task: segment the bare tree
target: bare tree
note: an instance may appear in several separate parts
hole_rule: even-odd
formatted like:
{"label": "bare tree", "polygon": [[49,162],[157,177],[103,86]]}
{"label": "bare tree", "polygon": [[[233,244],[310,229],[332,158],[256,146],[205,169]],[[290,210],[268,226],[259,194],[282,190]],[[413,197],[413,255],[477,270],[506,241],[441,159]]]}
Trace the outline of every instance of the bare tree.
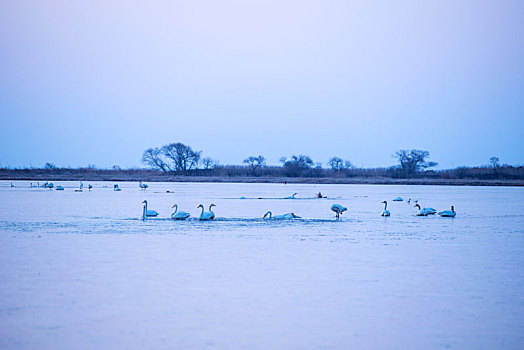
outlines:
{"label": "bare tree", "polygon": [[214,161],[213,159],[209,157],[206,157],[201,160],[201,161],[203,168],[203,169],[208,170],[214,168],[214,166],[219,162]]}
{"label": "bare tree", "polygon": [[251,156],[243,160],[243,163],[248,165],[250,167],[252,176],[253,175],[255,175],[257,170],[258,169],[265,166],[266,164],[266,158],[260,155],[258,156]]}
{"label": "bare tree", "polygon": [[309,156],[303,155],[293,155],[289,160],[285,157],[281,157],[280,162],[282,162],[288,176],[291,176],[295,177],[300,176],[306,173],[306,171],[312,168],[314,164],[313,160]]}
{"label": "bare tree", "polygon": [[172,161],[174,170],[184,172],[184,173],[197,167],[201,157],[201,151],[193,151],[190,146],[185,145],[181,143],[171,143],[162,147],[161,151],[164,156]]}
{"label": "bare tree", "polygon": [[171,171],[171,169],[168,164],[164,161],[162,157],[163,155],[162,150],[158,148],[150,148],[145,151],[144,152],[142,156],[142,162],[154,168],[158,168],[164,172]]}
{"label": "bare tree", "polygon": [[331,168],[332,170],[337,171],[341,171],[353,168],[353,167],[352,163],[348,160],[343,160],[342,158],[338,157],[333,157],[329,160],[328,164]]}
{"label": "bare tree", "polygon": [[490,165],[494,168],[499,168],[500,166],[500,159],[498,157],[494,156],[492,157],[491,157],[489,161]]}
{"label": "bare tree", "polygon": [[434,162],[429,162],[425,159],[429,157],[429,152],[424,150],[419,150],[414,149],[410,150],[401,150],[397,151],[393,157],[397,158],[399,162],[399,166],[403,173],[404,177],[408,178],[413,176],[419,171],[431,167],[438,165],[438,163]]}

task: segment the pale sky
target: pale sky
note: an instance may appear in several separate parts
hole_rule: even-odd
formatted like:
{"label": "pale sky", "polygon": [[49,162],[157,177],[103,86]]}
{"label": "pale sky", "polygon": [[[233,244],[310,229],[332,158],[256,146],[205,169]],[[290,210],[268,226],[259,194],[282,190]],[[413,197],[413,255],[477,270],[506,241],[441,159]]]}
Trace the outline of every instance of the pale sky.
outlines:
{"label": "pale sky", "polygon": [[389,166],[396,162],[391,156],[397,149],[427,149],[440,168],[485,164],[495,154],[504,163],[524,165],[524,1],[447,0],[429,1],[94,1],[0,1],[0,166],[42,166],[48,161],[60,166],[139,166],[143,150],[173,142],[183,142],[224,164],[239,164],[249,155],[264,155],[270,164],[278,164],[279,157],[303,153],[324,164],[335,154],[364,167]]}

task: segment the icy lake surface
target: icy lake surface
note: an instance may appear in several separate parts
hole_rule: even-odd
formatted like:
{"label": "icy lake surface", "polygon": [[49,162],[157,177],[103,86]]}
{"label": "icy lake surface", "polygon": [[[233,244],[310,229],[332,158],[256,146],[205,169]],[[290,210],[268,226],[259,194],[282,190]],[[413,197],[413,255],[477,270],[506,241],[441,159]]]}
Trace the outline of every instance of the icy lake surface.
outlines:
{"label": "icy lake surface", "polygon": [[[420,186],[160,183],[151,183],[146,191],[140,190],[137,183],[118,183],[123,191],[113,192],[113,183],[92,182],[93,191],[74,192],[79,182],[54,182],[65,187],[64,191],[30,188],[29,182],[0,182],[0,349],[417,349],[438,348],[467,349],[524,349],[524,188]],[[457,218],[416,217],[414,208],[406,203],[407,198],[417,199],[421,205],[447,211],[454,204]],[[198,222],[198,204],[215,204],[216,221]],[[288,221],[263,221],[262,215],[269,210],[276,214],[294,212],[302,218]],[[140,222],[141,200],[148,199],[150,208],[159,212],[161,217]],[[188,221],[176,222],[169,218],[173,203],[192,215]],[[337,202],[349,208],[337,222],[330,206]],[[382,201],[387,199],[391,217],[381,217]],[[330,198],[313,199],[319,191]],[[280,199],[297,192],[296,199]],[[390,201],[397,196],[404,197],[404,202]]]}

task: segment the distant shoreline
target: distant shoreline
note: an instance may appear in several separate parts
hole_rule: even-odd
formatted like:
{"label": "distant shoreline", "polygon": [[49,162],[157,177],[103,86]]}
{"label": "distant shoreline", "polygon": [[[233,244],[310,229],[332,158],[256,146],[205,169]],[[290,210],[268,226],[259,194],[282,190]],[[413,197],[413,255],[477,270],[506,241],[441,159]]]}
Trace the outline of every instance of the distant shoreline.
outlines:
{"label": "distant shoreline", "polygon": [[210,176],[185,176],[160,174],[147,171],[137,171],[137,173],[101,172],[79,172],[64,174],[59,174],[51,172],[42,172],[14,170],[0,171],[0,180],[9,181],[98,181],[115,181],[174,182],[196,182],[207,183],[211,182],[222,183],[278,183],[301,184],[341,184],[396,185],[438,185],[461,186],[524,186],[524,180],[492,179],[480,180],[482,179],[453,179],[431,178],[418,178],[404,179],[377,177],[341,177],[333,178],[289,177],[246,177]]}

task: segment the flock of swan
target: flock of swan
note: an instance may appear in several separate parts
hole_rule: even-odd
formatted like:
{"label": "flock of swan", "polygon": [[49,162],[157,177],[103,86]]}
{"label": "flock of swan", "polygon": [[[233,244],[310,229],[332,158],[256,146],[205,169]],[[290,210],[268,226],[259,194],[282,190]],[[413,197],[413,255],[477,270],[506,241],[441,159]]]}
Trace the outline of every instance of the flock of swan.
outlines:
{"label": "flock of swan", "polygon": [[[263,216],[262,219],[284,220],[302,218],[294,213],[289,213],[277,215],[273,215],[271,211],[267,211]],[[198,218],[200,220],[206,221],[215,219],[216,216],[212,209],[216,204],[211,204],[208,211],[205,211],[205,207],[200,203],[197,208],[201,208],[201,212]],[[142,201],[143,207],[142,214],[140,218],[142,220],[149,218],[157,217],[159,213],[153,210],[149,210],[147,200]],[[436,214],[437,210],[430,207],[422,209],[417,200],[416,203],[413,207],[417,209],[416,216],[426,216]],[[190,213],[183,211],[178,211],[178,205],[174,203],[173,207],[175,211],[171,214],[171,218],[175,220],[184,220],[190,217]],[[337,221],[343,213],[348,209],[340,204],[332,204],[331,209],[336,215]],[[454,210],[454,206],[451,206],[451,210],[446,210],[437,213],[442,217],[455,217],[456,213]],[[380,216],[388,217],[391,216],[391,212],[387,208],[387,201],[383,201],[380,203],[384,204],[384,208]],[[296,192],[293,196],[284,198],[295,199]],[[412,201],[411,200],[408,200],[408,204]],[[399,201],[398,199],[394,199],[394,201]]]}
{"label": "flock of swan", "polygon": [[[451,210],[446,210],[437,212],[437,210],[431,207],[423,208],[418,204],[418,200],[414,200],[415,205],[413,206],[417,209],[416,216],[424,216],[433,215],[438,213],[441,217],[455,217],[456,213],[453,206],[451,206]],[[387,201],[383,201],[384,207],[383,211],[381,215],[384,216],[390,216],[391,214],[389,210],[387,210]],[[392,200],[395,201],[403,201],[402,197],[398,197]],[[407,202],[409,205],[412,201],[409,198]]]}
{"label": "flock of swan", "polygon": [[[417,209],[415,216],[427,216],[437,214],[443,217],[455,217],[456,213],[453,206],[448,210],[444,210],[439,212],[435,209],[431,207],[421,207],[416,199],[412,201],[411,198],[407,200],[407,204],[415,203],[413,207]],[[302,218],[294,213],[289,213],[277,215],[273,215],[270,210],[263,215],[263,219],[269,219],[282,220]],[[212,209],[216,205],[212,203],[209,207],[209,211],[205,211],[205,207],[201,204],[196,208],[201,208],[201,212],[198,218],[200,220],[206,221],[215,219],[215,214]],[[159,213],[153,210],[149,210],[147,200],[144,200],[142,214],[140,218],[142,220],[159,216]],[[178,204],[173,205],[174,211],[170,217],[175,220],[184,220],[190,217],[190,213],[183,211],[178,211]],[[331,209],[336,215],[337,221],[347,208],[339,204],[332,204]],[[388,201],[381,201],[384,206],[381,216],[387,217],[391,216],[391,212],[387,209]],[[54,188],[53,183],[46,182],[42,185],[37,182],[37,186],[33,186],[33,183],[30,183],[30,187],[40,187],[51,189]],[[139,184],[140,189],[145,190],[150,186],[140,181]],[[296,196],[299,193],[294,193],[290,196],[285,197],[282,199],[297,199]],[[122,191],[118,184],[114,184],[113,191]],[[79,187],[75,192],[83,192],[83,184],[81,181]],[[403,202],[403,197],[396,197],[393,201]],[[64,190],[63,186],[58,185],[55,189],[60,191]],[[315,198],[326,198],[319,193]],[[93,187],[90,183],[87,187],[90,191]],[[15,187],[12,182],[10,187]],[[245,197],[240,198],[245,200]]]}

